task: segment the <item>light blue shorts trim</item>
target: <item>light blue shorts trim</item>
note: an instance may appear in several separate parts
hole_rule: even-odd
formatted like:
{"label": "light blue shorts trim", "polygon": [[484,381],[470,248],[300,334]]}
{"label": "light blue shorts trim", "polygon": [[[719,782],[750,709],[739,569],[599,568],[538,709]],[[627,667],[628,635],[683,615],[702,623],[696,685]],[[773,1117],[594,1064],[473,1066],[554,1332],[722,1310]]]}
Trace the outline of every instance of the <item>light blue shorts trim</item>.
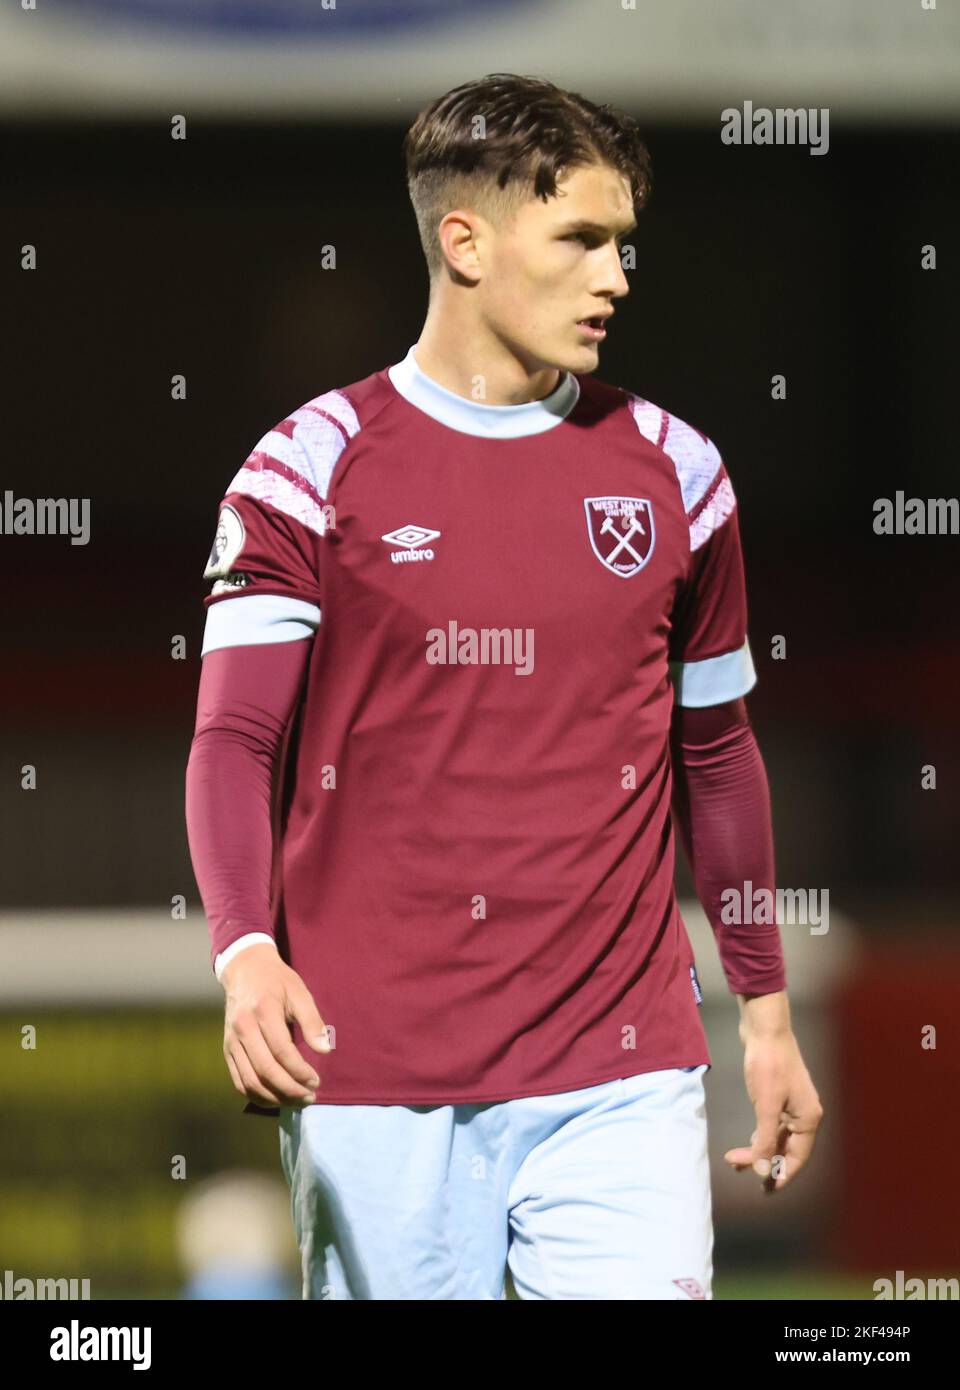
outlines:
{"label": "light blue shorts trim", "polygon": [[304,1299],[417,1300],[504,1299],[507,1266],[520,1299],[710,1299],[713,1235],[702,1066],[649,1072],[575,1091],[491,1103],[432,1106],[317,1105],[280,1110],[280,1149],[301,1256]]}

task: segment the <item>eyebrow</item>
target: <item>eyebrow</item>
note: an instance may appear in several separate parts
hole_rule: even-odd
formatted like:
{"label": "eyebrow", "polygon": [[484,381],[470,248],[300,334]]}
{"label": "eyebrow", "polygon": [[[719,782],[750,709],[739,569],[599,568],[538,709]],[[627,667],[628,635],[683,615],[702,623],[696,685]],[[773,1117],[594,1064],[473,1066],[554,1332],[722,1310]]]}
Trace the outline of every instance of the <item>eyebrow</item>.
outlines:
{"label": "eyebrow", "polygon": [[[596,223],[586,219],[581,219],[559,228],[561,234],[566,234],[577,231],[589,231],[602,235],[607,235],[610,231],[606,225]],[[626,227],[621,229],[616,235],[621,236],[636,229],[638,223],[634,220]]]}

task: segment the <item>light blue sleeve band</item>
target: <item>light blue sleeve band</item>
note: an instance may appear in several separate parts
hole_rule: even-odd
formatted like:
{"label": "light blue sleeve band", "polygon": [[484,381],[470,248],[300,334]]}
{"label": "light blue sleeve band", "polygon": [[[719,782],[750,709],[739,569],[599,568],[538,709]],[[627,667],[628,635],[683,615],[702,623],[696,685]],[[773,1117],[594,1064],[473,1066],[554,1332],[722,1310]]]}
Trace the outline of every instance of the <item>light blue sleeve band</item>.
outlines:
{"label": "light blue sleeve band", "polygon": [[672,677],[675,684],[675,703],[685,707],[707,707],[736,699],[748,693],[758,681],[747,639],[740,649],[698,662],[684,662],[670,663]]}
{"label": "light blue sleeve band", "polygon": [[208,607],[201,656],[213,650],[238,646],[287,642],[313,637],[319,625],[321,616],[319,607],[304,600],[280,595],[245,595],[222,600]]}

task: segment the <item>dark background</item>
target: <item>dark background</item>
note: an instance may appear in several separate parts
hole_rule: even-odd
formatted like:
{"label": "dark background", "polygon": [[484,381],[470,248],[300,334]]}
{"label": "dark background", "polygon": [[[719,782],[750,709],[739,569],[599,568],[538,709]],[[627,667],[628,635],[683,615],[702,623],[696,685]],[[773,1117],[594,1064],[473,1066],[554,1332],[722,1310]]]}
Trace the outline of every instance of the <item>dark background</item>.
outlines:
{"label": "dark background", "polygon": [[[186,141],[173,141],[164,122],[26,123],[1,130],[8,200],[3,285],[7,316],[2,494],[91,498],[91,543],[72,547],[67,536],[0,536],[5,661],[0,710],[0,893],[8,907],[167,903],[176,892],[197,900],[183,825],[183,776],[193,724],[206,584],[201,578],[223,490],[257,439],[288,411],[326,389],[349,384],[399,359],[421,332],[428,284],[404,183],[400,147],[405,125],[192,122]],[[957,495],[955,438],[958,202],[952,179],[960,148],[956,129],[845,128],[834,118],[827,157],[800,148],[722,146],[715,126],[642,124],[654,165],[654,195],[633,236],[638,263],[602,354],[598,376],[647,396],[711,435],[725,458],[739,496],[757,687],[748,702],[770,773],[781,884],[821,888],[868,933],[953,927],[958,879],[958,537],[875,536],[873,504],[878,497]],[[38,793],[25,797],[18,784],[24,763],[38,766]],[[37,246],[38,270],[20,270],[20,246]],[[770,400],[772,374],[787,376],[787,400]],[[921,246],[936,245],[938,269],[921,270]],[[921,765],[937,767],[937,790],[921,790]],[[173,374],[187,376],[187,400],[170,399]],[[336,246],[336,270],[320,269],[321,246]],[[787,660],[770,659],[773,635],[786,637]],[[186,637],[186,660],[170,657],[175,635]]]}

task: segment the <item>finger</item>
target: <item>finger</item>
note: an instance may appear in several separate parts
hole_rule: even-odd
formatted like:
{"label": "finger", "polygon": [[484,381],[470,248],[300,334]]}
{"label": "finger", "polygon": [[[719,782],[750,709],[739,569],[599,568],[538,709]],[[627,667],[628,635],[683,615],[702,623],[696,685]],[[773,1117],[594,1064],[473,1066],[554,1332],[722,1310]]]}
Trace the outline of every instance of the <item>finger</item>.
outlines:
{"label": "finger", "polygon": [[243,1093],[249,1100],[259,1101],[268,1106],[288,1103],[279,1096],[273,1093],[260,1082],[239,1040],[233,1039],[231,1045],[231,1053],[242,1083]]}
{"label": "finger", "polygon": [[298,1081],[276,1061],[262,1033],[260,1021],[256,1020],[256,1027],[249,1026],[238,1037],[260,1083],[283,1098],[284,1103],[292,1104],[308,1099],[315,1099],[312,1090]]}
{"label": "finger", "polygon": [[292,1022],[297,1023],[308,1046],[322,1053],[328,1053],[332,1050],[324,1021],[319,1012],[308,988],[301,982],[300,986],[293,986],[288,989],[287,1000],[288,1015]]}
{"label": "finger", "polygon": [[284,1070],[302,1086],[312,1091],[321,1083],[315,1068],[305,1060],[293,1041],[281,1005],[270,1006],[259,1021],[262,1034],[273,1056]]}
{"label": "finger", "polygon": [[[753,1131],[750,1147],[744,1146],[726,1151],[724,1155],[725,1161],[738,1172],[748,1168],[756,1172],[758,1136],[762,1132],[758,1129]],[[773,1144],[769,1160],[771,1167],[774,1158],[783,1152],[785,1130],[782,1128],[777,1131]],[[764,1181],[770,1181],[768,1173]]]}
{"label": "finger", "polygon": [[794,1181],[808,1160],[813,1146],[814,1133],[798,1134],[783,1126],[778,1141],[778,1153],[772,1161],[771,1175],[764,1183],[764,1190],[769,1192],[778,1191]]}
{"label": "finger", "polygon": [[771,1162],[776,1155],[780,1126],[780,1119],[784,1099],[781,1094],[773,1105],[768,1102],[758,1102],[756,1108],[758,1124],[753,1143],[752,1165],[755,1172],[763,1178],[769,1177],[771,1170]]}
{"label": "finger", "polygon": [[764,1178],[761,1185],[765,1194],[770,1194],[781,1189],[785,1184],[788,1172],[793,1172],[788,1150],[790,1135],[785,1125],[781,1125],[777,1138],[776,1150],[771,1160],[771,1167],[770,1174]]}
{"label": "finger", "polygon": [[785,1144],[785,1162],[783,1174],[777,1185],[781,1187],[794,1180],[810,1158],[814,1144],[815,1136],[813,1132],[793,1133],[789,1135]]}
{"label": "finger", "polygon": [[732,1166],[739,1170],[744,1167],[751,1167],[753,1155],[752,1147],[741,1147],[726,1151],[724,1155],[725,1160]]}
{"label": "finger", "polygon": [[227,1065],[236,1090],[240,1093],[244,1095],[244,1087],[236,1065],[229,1051],[225,1049],[224,1054]]}

